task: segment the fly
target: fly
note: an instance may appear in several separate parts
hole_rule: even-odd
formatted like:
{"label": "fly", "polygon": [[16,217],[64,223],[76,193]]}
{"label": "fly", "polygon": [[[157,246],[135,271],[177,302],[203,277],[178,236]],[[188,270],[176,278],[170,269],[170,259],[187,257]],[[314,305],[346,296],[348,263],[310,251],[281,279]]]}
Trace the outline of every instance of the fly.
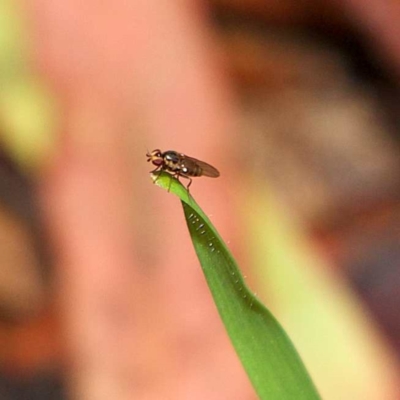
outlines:
{"label": "fly", "polygon": [[157,148],[151,152],[146,154],[148,162],[152,162],[156,167],[151,173],[162,170],[167,172],[179,180],[179,176],[190,180],[187,187],[188,190],[192,182],[192,177],[197,177],[204,176],[216,178],[220,175],[219,171],[215,168],[207,163],[188,156],[187,155],[170,150],[163,152]]}

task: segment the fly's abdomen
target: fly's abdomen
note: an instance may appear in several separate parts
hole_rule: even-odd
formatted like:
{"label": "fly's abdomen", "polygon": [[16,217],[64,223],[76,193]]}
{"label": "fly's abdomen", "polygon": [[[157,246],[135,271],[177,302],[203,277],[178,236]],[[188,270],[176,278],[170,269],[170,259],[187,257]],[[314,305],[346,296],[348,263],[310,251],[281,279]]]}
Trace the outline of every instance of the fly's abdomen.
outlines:
{"label": "fly's abdomen", "polygon": [[184,175],[192,177],[198,177],[202,175],[203,171],[201,167],[192,159],[186,156],[181,165],[181,173]]}
{"label": "fly's abdomen", "polygon": [[196,164],[192,170],[191,169],[191,173],[190,175],[194,177],[198,177],[202,175],[203,173],[203,171],[201,167],[197,165]]}

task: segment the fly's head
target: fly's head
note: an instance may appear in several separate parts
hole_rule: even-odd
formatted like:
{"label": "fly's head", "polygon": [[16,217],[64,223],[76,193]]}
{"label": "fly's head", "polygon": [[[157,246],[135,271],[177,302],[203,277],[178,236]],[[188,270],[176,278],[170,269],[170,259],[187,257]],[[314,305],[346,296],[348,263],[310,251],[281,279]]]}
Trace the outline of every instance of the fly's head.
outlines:
{"label": "fly's head", "polygon": [[157,149],[149,153],[148,151],[146,155],[147,157],[147,162],[153,162],[151,163],[158,167],[164,164],[164,161],[163,156],[161,150]]}

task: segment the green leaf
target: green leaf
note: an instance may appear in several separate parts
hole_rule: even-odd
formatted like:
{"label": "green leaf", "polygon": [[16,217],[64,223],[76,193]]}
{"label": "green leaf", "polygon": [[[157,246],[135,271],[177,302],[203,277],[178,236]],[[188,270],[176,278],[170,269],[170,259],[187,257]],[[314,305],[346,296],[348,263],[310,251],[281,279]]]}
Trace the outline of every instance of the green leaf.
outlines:
{"label": "green leaf", "polygon": [[193,244],[220,315],[235,349],[260,399],[277,400],[307,400],[320,398],[299,356],[285,332],[273,316],[260,302],[247,287],[233,257],[213,225],[188,192],[175,178],[164,172],[151,175],[156,184],[176,195],[181,199],[186,220]]}

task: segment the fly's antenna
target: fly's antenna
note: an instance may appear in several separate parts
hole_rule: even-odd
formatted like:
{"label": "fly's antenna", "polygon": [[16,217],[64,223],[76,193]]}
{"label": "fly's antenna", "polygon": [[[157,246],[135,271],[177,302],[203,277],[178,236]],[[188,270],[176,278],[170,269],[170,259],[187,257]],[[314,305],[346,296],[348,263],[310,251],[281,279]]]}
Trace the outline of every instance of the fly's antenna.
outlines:
{"label": "fly's antenna", "polygon": [[[147,147],[146,148],[146,155],[149,159],[151,157],[150,153]],[[149,161],[149,160],[150,159],[146,160]]]}

